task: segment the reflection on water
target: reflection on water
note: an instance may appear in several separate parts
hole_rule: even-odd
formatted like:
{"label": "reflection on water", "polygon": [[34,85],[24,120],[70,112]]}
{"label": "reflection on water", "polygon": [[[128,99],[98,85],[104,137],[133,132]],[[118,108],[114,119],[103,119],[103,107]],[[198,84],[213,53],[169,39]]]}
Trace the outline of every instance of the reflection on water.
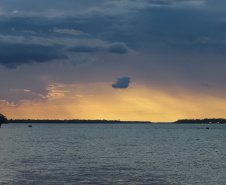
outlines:
{"label": "reflection on water", "polygon": [[205,125],[201,125],[135,124],[89,124],[85,125],[81,124],[33,124],[33,128],[28,128],[26,124],[9,124],[3,125],[0,131],[0,184],[20,185],[41,184],[98,184],[96,185],[109,184],[166,185],[192,184],[202,185],[211,185],[215,184],[222,185],[226,184],[226,152],[225,137],[226,125],[208,125],[209,129],[207,130]]}

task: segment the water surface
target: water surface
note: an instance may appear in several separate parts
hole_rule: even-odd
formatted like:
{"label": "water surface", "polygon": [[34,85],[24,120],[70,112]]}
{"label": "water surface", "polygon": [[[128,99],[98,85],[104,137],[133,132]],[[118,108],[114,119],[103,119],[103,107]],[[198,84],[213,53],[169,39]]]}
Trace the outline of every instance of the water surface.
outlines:
{"label": "water surface", "polygon": [[[226,185],[226,139],[225,135],[226,131],[226,125],[176,124],[33,124],[33,128],[29,128],[27,124],[8,124],[1,127],[0,132],[0,184],[20,185],[41,184],[47,185],[76,184],[82,185],[95,184],[99,185],[106,184],[168,185],[196,185],[214,185]],[[207,125],[210,129],[206,129]]]}

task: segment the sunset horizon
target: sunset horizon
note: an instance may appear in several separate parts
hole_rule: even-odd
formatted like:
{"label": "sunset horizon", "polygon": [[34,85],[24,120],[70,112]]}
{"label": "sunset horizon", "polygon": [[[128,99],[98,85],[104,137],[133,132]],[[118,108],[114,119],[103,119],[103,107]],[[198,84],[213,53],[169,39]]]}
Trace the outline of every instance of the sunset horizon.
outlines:
{"label": "sunset horizon", "polygon": [[9,118],[26,119],[92,119],[149,120],[153,122],[170,122],[181,119],[226,117],[226,85],[225,81],[226,39],[225,32],[226,28],[224,10],[225,1],[218,2],[198,0],[192,1],[186,0],[182,2],[175,0],[167,1],[149,0],[139,1],[135,0],[89,1],[72,1],[52,3],[44,1],[26,3],[26,1],[10,3],[4,0],[0,5],[0,21],[1,25],[0,36],[0,82],[1,86],[0,97],[0,112]]}

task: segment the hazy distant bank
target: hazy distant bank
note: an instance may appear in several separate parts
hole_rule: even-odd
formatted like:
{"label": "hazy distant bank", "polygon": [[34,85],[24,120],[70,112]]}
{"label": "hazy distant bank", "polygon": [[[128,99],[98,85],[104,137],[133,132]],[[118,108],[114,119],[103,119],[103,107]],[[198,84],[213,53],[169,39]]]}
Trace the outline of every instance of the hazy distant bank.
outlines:
{"label": "hazy distant bank", "polygon": [[57,120],[45,119],[41,120],[37,119],[38,120],[34,119],[12,119],[8,120],[8,123],[152,123],[149,121],[128,121],[112,120],[81,120],[77,119],[69,120]]}

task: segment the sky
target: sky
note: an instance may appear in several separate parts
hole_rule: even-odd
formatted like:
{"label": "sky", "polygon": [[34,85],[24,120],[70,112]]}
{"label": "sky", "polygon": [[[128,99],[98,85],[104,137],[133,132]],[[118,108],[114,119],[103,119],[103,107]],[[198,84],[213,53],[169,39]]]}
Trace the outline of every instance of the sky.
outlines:
{"label": "sky", "polygon": [[226,118],[226,15],[225,11],[226,1],[222,0],[117,0],[41,0],[37,1],[25,0],[0,0],[0,112],[10,119],[97,119],[166,122],[175,121],[181,119]]}

